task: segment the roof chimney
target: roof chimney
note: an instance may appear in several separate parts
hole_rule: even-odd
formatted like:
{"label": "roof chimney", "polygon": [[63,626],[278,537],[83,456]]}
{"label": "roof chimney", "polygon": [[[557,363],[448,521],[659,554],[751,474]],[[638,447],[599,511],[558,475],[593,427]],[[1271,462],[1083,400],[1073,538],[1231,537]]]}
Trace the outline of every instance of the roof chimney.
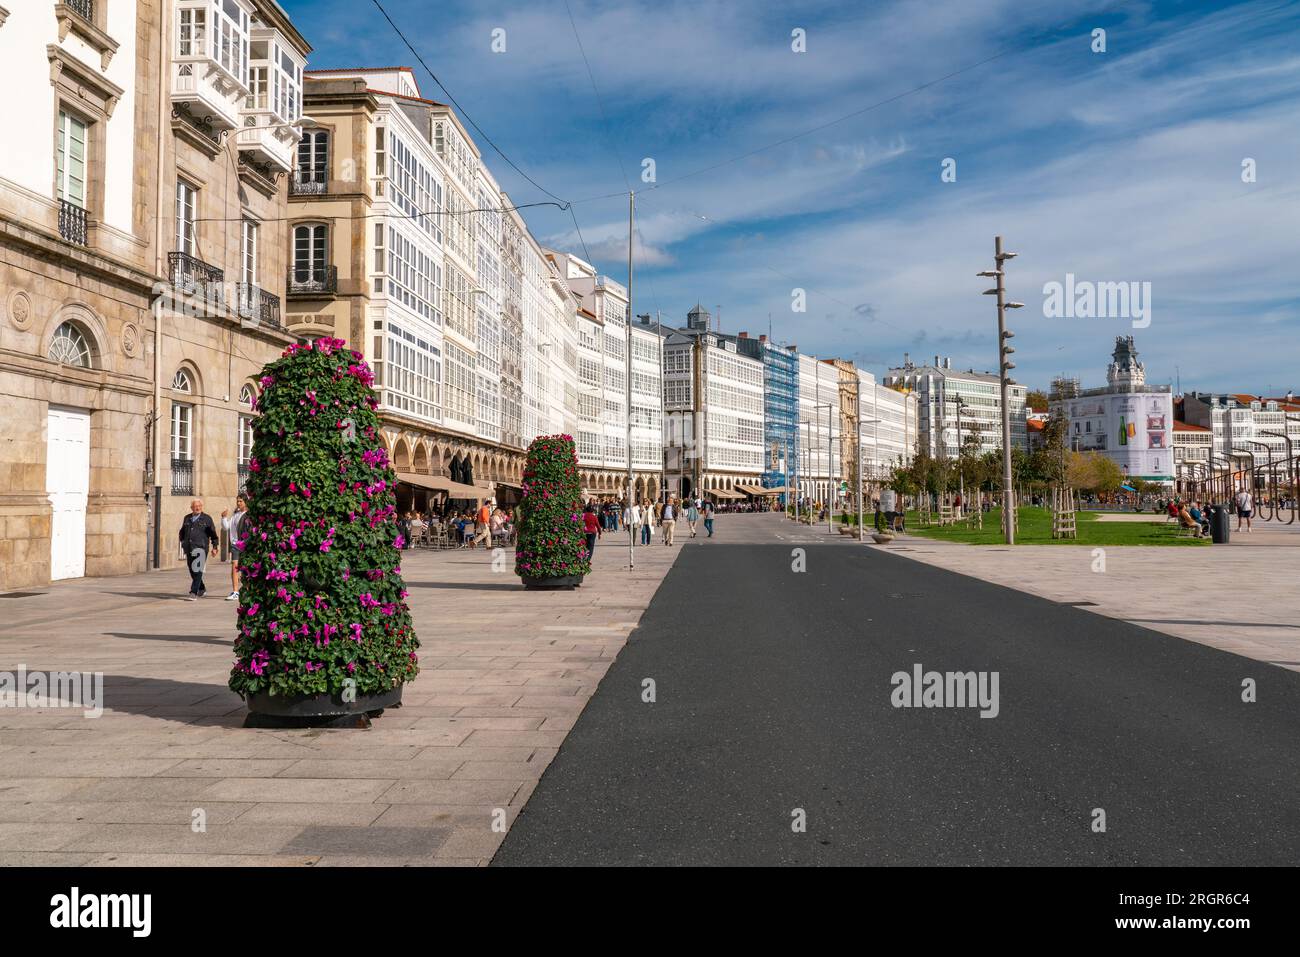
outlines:
{"label": "roof chimney", "polygon": [[936,355],[934,357],[934,366],[937,368],[941,368],[940,363],[940,356]]}
{"label": "roof chimney", "polygon": [[742,331],[738,333],[738,338],[748,338],[748,334],[746,331]]}

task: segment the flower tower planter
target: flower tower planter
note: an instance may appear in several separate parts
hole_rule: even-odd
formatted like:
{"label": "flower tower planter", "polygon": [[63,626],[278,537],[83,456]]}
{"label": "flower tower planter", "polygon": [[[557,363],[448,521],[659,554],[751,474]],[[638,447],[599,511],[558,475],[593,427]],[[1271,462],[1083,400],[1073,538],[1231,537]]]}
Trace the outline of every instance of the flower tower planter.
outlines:
{"label": "flower tower planter", "polygon": [[367,726],[366,716],[400,705],[402,686],[418,674],[417,644],[400,567],[402,541],[395,519],[395,478],[379,436],[372,374],[359,352],[347,350],[342,340],[323,338],[304,346],[292,345],[263,371],[247,492],[249,512],[242,525],[244,547],[234,664],[228,685],[246,699],[250,713],[247,726],[328,722]]}
{"label": "flower tower planter", "polygon": [[515,570],[526,588],[573,588],[580,584],[591,569],[582,520],[581,494],[574,440],[568,435],[539,437],[530,444],[522,484],[524,496],[520,504]]}

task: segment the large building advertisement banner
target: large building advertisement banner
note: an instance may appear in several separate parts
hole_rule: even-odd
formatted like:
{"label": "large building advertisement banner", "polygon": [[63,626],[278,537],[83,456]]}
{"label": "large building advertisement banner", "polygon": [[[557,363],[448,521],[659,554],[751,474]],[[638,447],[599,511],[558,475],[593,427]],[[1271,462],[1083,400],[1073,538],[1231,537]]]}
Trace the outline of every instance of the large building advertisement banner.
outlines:
{"label": "large building advertisement banner", "polygon": [[1152,481],[1170,481],[1173,477],[1172,423],[1173,419],[1172,395],[1168,393],[1125,393],[1081,398],[1069,401],[1070,445],[1076,450],[1103,452],[1114,461],[1127,476]]}

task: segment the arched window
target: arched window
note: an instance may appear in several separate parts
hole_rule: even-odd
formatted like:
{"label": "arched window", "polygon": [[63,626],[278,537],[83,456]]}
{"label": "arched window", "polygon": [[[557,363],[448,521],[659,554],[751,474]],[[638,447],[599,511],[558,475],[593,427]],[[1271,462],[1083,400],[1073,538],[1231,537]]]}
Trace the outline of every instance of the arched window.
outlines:
{"label": "arched window", "polygon": [[[172,483],[172,494],[193,494],[194,431],[194,407],[191,403],[174,400],[171,404],[170,442]],[[195,394],[194,379],[186,369],[180,368],[175,372],[172,384],[173,391],[185,395]]]}
{"label": "arched window", "polygon": [[64,322],[54,331],[49,350],[49,357],[60,364],[83,368],[92,368],[90,343],[79,328],[73,322]]}
{"label": "arched window", "polygon": [[193,392],[193,385],[192,380],[188,372],[183,368],[176,371],[172,384],[172,390],[189,394]]}

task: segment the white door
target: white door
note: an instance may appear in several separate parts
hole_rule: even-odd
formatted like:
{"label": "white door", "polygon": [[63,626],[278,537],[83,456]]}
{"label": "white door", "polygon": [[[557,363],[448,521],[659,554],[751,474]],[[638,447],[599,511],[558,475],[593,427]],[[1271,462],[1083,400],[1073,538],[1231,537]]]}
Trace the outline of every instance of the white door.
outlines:
{"label": "white door", "polygon": [[90,417],[88,411],[50,407],[47,418],[47,491],[52,508],[51,553],[51,580],[81,577],[85,574],[85,551],[86,521],[90,468]]}

